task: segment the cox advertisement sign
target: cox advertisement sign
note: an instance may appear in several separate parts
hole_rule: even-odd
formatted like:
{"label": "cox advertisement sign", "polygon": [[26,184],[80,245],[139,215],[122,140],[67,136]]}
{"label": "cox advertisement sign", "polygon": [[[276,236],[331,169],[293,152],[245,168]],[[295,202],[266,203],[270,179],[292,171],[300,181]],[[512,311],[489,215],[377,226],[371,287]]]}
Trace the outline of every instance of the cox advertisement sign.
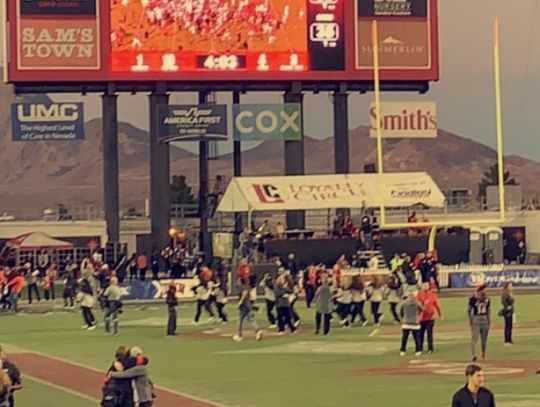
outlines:
{"label": "cox advertisement sign", "polygon": [[70,140],[80,140],[84,139],[84,126],[83,103],[53,103],[49,104],[33,103],[13,103],[11,107],[12,131],[12,139],[15,141],[47,141]]}
{"label": "cox advertisement sign", "polygon": [[288,103],[284,104],[234,104],[233,109],[234,135],[234,140],[238,141],[257,140],[301,140],[302,134],[302,122],[301,105],[296,103]]}
{"label": "cox advertisement sign", "polygon": [[500,271],[489,271],[453,272],[449,274],[450,286],[453,288],[473,288],[481,284],[484,284],[491,288],[502,287],[505,283],[510,282],[515,286],[521,287],[532,286],[540,286],[540,269],[505,269]]}

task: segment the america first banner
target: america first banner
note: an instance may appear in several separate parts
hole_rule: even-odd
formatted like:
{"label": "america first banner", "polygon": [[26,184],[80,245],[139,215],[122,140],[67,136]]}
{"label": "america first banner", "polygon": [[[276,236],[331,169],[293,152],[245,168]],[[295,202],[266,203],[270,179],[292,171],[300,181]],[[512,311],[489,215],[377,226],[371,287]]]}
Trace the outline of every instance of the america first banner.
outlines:
{"label": "america first banner", "polygon": [[64,0],[60,2],[44,0],[17,0],[17,69],[22,70],[100,70],[99,4],[94,0]]}

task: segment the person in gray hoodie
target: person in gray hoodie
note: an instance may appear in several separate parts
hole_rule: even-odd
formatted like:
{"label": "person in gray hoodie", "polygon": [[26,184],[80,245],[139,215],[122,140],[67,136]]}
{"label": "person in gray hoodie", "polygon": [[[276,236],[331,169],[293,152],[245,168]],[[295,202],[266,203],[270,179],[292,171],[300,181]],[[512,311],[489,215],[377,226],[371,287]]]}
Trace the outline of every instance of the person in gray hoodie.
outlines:
{"label": "person in gray hoodie", "polygon": [[328,276],[325,272],[321,276],[321,286],[319,286],[315,293],[314,300],[316,304],[316,312],[315,316],[316,322],[316,329],[315,333],[316,335],[320,333],[320,330],[322,319],[324,319],[324,324],[323,331],[324,335],[328,335],[330,331],[330,324],[332,312],[332,293],[330,288],[328,284]]}
{"label": "person in gray hoodie", "polygon": [[[149,378],[147,366],[147,359],[143,358],[143,353],[141,348],[135,346],[130,349],[129,353],[130,359],[135,359],[137,364],[127,369],[123,371],[113,371],[109,372],[110,377],[116,379],[133,379],[134,389],[134,401],[136,406],[141,407],[152,407],[154,398],[153,389],[153,384]],[[138,364],[140,360],[144,364]]]}
{"label": "person in gray hoodie", "polygon": [[417,301],[417,291],[408,291],[401,307],[402,336],[400,353],[401,357],[406,355],[407,344],[409,336],[412,333],[415,343],[415,355],[418,356],[422,354],[419,332],[420,332],[420,314],[423,309],[422,305]]}

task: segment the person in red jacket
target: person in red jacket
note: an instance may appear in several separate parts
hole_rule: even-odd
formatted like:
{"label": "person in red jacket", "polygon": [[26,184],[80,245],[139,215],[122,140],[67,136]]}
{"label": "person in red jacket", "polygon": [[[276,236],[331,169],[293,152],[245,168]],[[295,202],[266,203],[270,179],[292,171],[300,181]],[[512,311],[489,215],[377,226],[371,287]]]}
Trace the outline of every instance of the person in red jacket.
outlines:
{"label": "person in red jacket", "polygon": [[248,279],[251,275],[251,271],[249,263],[247,258],[243,258],[240,262],[237,268],[237,279],[244,280]]}
{"label": "person in red jacket", "polygon": [[18,303],[19,298],[22,291],[24,287],[25,281],[24,277],[19,273],[17,273],[16,277],[11,280],[8,284],[10,291],[10,299],[9,299],[12,309],[17,313],[19,312]]}
{"label": "person in red jacket", "polygon": [[423,310],[420,315],[420,324],[421,326],[419,335],[420,337],[420,346],[423,352],[423,347],[426,333],[427,333],[428,353],[432,354],[434,350],[433,341],[433,331],[436,317],[435,313],[437,313],[440,319],[443,319],[442,311],[438,300],[438,296],[436,292],[436,287],[434,288],[428,283],[423,283],[422,289],[418,295],[418,301],[423,305]]}

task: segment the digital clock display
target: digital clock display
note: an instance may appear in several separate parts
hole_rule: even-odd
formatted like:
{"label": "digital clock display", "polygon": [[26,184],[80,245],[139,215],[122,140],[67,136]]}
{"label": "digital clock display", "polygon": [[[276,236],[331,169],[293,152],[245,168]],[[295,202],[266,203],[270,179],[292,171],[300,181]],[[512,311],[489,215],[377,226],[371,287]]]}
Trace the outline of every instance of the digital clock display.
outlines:
{"label": "digital clock display", "polygon": [[240,70],[246,68],[246,57],[243,55],[201,55],[197,57],[197,69],[222,70]]}

